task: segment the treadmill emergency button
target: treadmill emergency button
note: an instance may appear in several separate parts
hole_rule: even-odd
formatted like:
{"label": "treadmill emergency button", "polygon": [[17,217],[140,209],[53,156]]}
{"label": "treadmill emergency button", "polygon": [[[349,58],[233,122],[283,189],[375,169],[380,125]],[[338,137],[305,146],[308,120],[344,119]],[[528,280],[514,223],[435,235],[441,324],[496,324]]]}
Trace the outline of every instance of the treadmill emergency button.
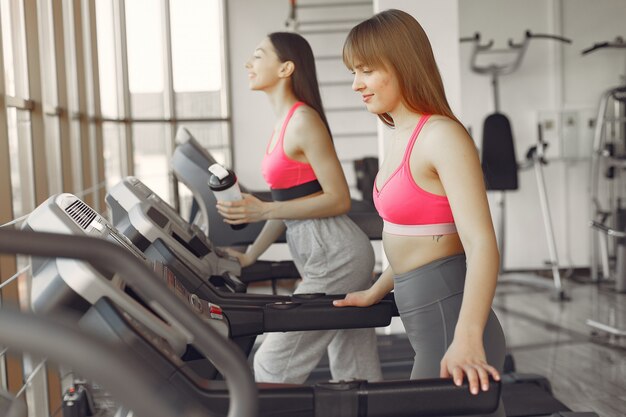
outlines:
{"label": "treadmill emergency button", "polygon": [[209,311],[211,318],[221,320],[223,319],[223,313],[221,307],[217,305],[212,303],[208,303],[209,305]]}

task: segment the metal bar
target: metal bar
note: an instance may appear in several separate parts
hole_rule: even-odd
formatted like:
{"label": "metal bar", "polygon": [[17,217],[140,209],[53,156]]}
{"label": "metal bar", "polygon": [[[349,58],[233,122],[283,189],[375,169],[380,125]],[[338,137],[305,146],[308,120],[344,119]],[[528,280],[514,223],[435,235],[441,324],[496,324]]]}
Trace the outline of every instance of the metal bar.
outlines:
{"label": "metal bar", "polygon": [[[171,34],[171,25],[170,0],[161,0],[163,18],[162,19],[162,37],[164,48],[163,60],[164,80],[164,106],[164,114],[172,119],[176,119],[176,96],[173,84],[173,64]],[[176,211],[179,212],[180,208],[178,182],[171,169],[168,169],[168,178],[171,200]],[[176,146],[175,139],[177,126],[171,122],[166,129],[165,137],[166,143],[166,156],[171,159]]]}
{"label": "metal bar", "polygon": [[[592,229],[593,237],[597,237],[598,245],[598,249],[602,271],[602,278],[606,279],[610,279],[611,273],[609,261],[608,236],[602,233],[593,233],[594,231]],[[594,274],[593,271],[591,277],[592,281],[596,282],[600,280],[600,276],[598,272]],[[597,263],[597,259],[593,261]],[[597,264],[595,269],[597,270]]]}
{"label": "metal bar", "polygon": [[[113,17],[114,25],[115,45],[118,81],[118,106],[120,110],[119,115],[125,119],[131,117],[131,102],[129,85],[128,68],[127,41],[126,31],[125,0],[113,0]],[[129,123],[124,126],[124,142],[122,148],[122,152],[124,172],[124,176],[134,175],[134,153],[132,127]]]}
{"label": "metal bar", "polygon": [[[16,219],[10,221],[1,225],[0,224],[0,228],[6,227],[19,223],[25,219],[30,215],[28,214],[25,215],[20,217]],[[10,204],[10,199],[9,202]]]}
{"label": "metal bar", "polygon": [[604,121],[609,122],[614,122],[612,123],[619,122],[626,122],[626,117],[606,117],[605,116]]}
{"label": "metal bar", "polygon": [[[37,3],[32,1],[23,2],[24,12],[24,20],[26,40],[26,49],[28,63],[27,71],[29,90],[29,98],[36,103],[39,104],[43,102],[42,95],[42,73],[40,55],[39,30],[37,19]],[[48,198],[49,192],[46,145],[43,110],[41,105],[36,105],[31,109],[30,130],[32,146],[32,158],[35,192],[35,200],[36,204],[40,204]]]}
{"label": "metal bar", "polygon": [[[5,71],[0,70],[0,97],[5,97],[4,104],[0,110],[0,223],[10,222],[14,215],[12,190],[8,124],[6,106],[8,106],[6,94]],[[0,377],[0,381],[5,384],[11,392],[16,392],[19,388],[23,379],[23,370],[21,356],[9,355],[2,358],[3,362],[0,366],[0,372],[5,371]],[[0,278],[4,275],[13,275],[17,269],[16,256],[0,256]],[[19,301],[18,287],[14,286],[6,289],[0,295],[0,299],[3,305],[18,305]],[[4,42],[1,29],[0,32],[0,69],[5,69],[5,65],[15,66],[13,62],[4,63]]]}
{"label": "metal bar", "polygon": [[[86,58],[85,53],[85,48],[83,14],[82,0],[73,0],[71,4],[73,20],[71,22],[75,30],[74,37],[74,48],[76,56],[76,70],[77,82],[78,110],[81,114],[88,114],[87,98],[87,85],[85,63]],[[90,188],[93,183],[93,179],[91,175],[89,132],[89,125],[86,118],[80,118],[80,147],[77,151],[78,161],[72,161],[79,164],[80,169],[81,189]],[[94,206],[94,200],[90,196],[86,196],[85,203],[90,206]]]}
{"label": "metal bar", "polygon": [[[599,195],[600,163],[604,146],[604,124],[602,121],[606,115],[607,102],[614,90],[610,89],[602,93],[599,103],[592,143],[592,149],[590,165],[590,169],[591,175],[589,187],[590,201],[589,213],[595,218],[598,213],[603,211],[600,202]],[[599,275],[598,260],[600,248],[598,247],[596,239],[590,238],[590,260],[591,280],[595,282],[599,282]],[[601,258],[600,261],[604,262]]]}
{"label": "metal bar", "polygon": [[20,390],[16,393],[15,397],[19,397],[24,393],[26,389],[32,382],[35,377],[43,367],[45,364],[47,360],[43,359],[30,374]]}
{"label": "metal bar", "polygon": [[6,107],[16,108],[22,110],[27,110],[31,111],[35,108],[35,104],[34,100],[21,98],[6,95],[4,99]]}
{"label": "metal bar", "polygon": [[226,129],[228,136],[228,148],[230,160],[230,166],[234,168],[236,164],[233,139],[233,130],[231,117],[233,113],[231,96],[233,90],[231,73],[230,56],[231,47],[228,22],[229,13],[227,0],[220,0],[220,7],[221,13],[220,22],[221,32],[223,41],[221,45],[222,48],[221,55],[224,58],[222,62],[222,85],[226,87],[221,89],[221,96],[222,110],[225,112],[227,120]]}
{"label": "metal bar", "polygon": [[626,331],[618,328],[617,327],[608,325],[591,319],[587,319],[586,323],[587,325],[598,329],[603,331],[617,336],[622,337],[626,336]]}
{"label": "metal bar", "polygon": [[499,208],[499,213],[498,228],[499,236],[498,247],[500,263],[499,268],[502,274],[505,270],[505,254],[506,217],[506,191],[500,191],[500,196],[498,204]]}
{"label": "metal bar", "polygon": [[[549,252],[551,268],[553,273],[553,279],[555,288],[560,295],[563,291],[561,278],[559,270],[559,264],[551,217],[547,197],[545,182],[543,174],[541,157],[543,156],[543,152],[538,150],[535,155],[535,171],[541,208],[543,216],[544,224]],[[540,143],[538,146],[542,146]]]}
{"label": "metal bar", "polygon": [[54,37],[56,75],[57,91],[57,106],[55,109],[59,118],[59,132],[61,163],[62,182],[64,191],[72,189],[73,179],[73,175],[71,167],[71,134],[69,114],[67,69],[66,62],[66,47],[64,34],[63,11],[63,2],[53,1],[50,4]]}
{"label": "metal bar", "polygon": [[492,87],[494,103],[494,110],[496,113],[499,112],[500,106],[499,95],[498,74],[497,72],[493,72],[492,75]]}
{"label": "metal bar", "polygon": [[0,290],[1,290],[7,285],[16,279],[23,273],[30,269],[31,267],[32,266],[28,265],[6,280],[3,281],[0,285]]}
{"label": "metal bar", "polygon": [[[90,63],[89,67],[91,74],[91,84],[93,113],[95,117],[94,136],[94,155],[96,162],[94,167],[94,181],[101,183],[106,181],[105,174],[105,168],[104,151],[102,119],[99,71],[99,63],[97,37],[96,5],[95,0],[90,0],[86,3],[87,9],[89,30],[88,31],[89,37],[88,41],[90,46]],[[99,188],[99,192],[97,195],[97,211],[103,211],[106,193],[104,188]]]}
{"label": "metal bar", "polygon": [[44,115],[49,116],[59,116],[62,114],[63,110],[58,106],[53,106],[44,104],[43,107],[43,111]]}
{"label": "metal bar", "polygon": [[[221,118],[213,117],[177,118],[140,118],[136,119],[132,118],[110,118],[104,117],[100,120],[103,122],[123,123],[127,124],[140,123],[190,123],[213,122],[231,122],[231,117]],[[79,114],[77,117],[81,117]]]}
{"label": "metal bar", "polygon": [[626,232],[610,228],[601,223],[596,221],[592,221],[591,224],[592,227],[601,231],[605,233],[606,235],[618,238],[622,238],[626,237]]}

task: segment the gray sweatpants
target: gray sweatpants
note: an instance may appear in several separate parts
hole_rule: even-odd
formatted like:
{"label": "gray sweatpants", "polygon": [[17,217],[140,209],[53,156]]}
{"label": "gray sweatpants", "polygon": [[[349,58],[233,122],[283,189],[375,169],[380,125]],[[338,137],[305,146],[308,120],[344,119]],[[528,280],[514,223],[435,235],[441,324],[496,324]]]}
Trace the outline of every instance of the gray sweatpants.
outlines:
{"label": "gray sweatpants", "polygon": [[[292,383],[303,383],[318,364],[324,353],[328,352],[331,373],[334,380],[362,379],[379,382],[382,378],[374,328],[362,329],[307,331],[268,334],[254,356],[255,379],[259,382]],[[295,293],[308,293],[323,292],[329,294],[340,294],[370,288],[375,258],[369,238],[346,215],[329,218],[285,221],[287,228],[286,237],[291,254],[302,279]]]}
{"label": "gray sweatpants", "polygon": [[[410,379],[433,378],[440,378],[440,362],[452,341],[462,302],[466,271],[466,256],[462,254],[442,258],[408,272],[394,276],[394,290],[396,303],[409,340],[415,352],[414,363]],[[491,311],[484,331],[483,342],[488,363],[496,368],[500,373],[503,369],[505,354],[505,339],[501,326],[493,311]],[[502,401],[497,411],[489,416],[505,417]]]}

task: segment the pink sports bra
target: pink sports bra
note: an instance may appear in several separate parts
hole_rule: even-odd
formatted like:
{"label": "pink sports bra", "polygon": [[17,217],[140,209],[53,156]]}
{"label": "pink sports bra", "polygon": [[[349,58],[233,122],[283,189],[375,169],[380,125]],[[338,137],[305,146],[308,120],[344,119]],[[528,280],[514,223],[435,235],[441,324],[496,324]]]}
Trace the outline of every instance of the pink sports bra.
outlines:
{"label": "pink sports bra", "polygon": [[318,180],[310,164],[297,161],[289,158],[285,153],[283,144],[285,131],[288,123],[297,108],[305,103],[301,102],[296,102],[289,111],[282,126],[277,143],[272,151],[268,150],[271,143],[271,138],[268,144],[264,158],[262,162],[262,174],[271,189],[286,189],[291,188]]}
{"label": "pink sports bra", "polygon": [[375,179],[373,194],[373,199],[376,209],[384,221],[384,232],[397,235],[420,236],[442,235],[456,233],[456,228],[450,206],[447,197],[431,193],[419,187],[415,182],[410,172],[409,158],[420,131],[431,115],[423,115],[420,119],[410,138],[400,165],[391,175],[379,191]]}

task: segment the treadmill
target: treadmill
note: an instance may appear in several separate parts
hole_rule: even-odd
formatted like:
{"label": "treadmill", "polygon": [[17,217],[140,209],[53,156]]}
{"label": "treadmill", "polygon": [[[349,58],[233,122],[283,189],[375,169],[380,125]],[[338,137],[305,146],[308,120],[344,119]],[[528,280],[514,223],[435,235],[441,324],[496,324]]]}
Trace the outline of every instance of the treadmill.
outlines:
{"label": "treadmill", "polygon": [[[73,257],[91,263],[94,269],[119,276],[130,286],[146,305],[159,306],[159,312],[168,310],[182,333],[187,334],[197,348],[207,359],[212,358],[226,377],[225,381],[210,381],[198,376],[179,360],[166,341],[141,324],[151,320],[141,315],[153,315],[152,320],[158,320],[155,310],[147,309],[130,314],[108,297],[102,297],[83,314],[79,326],[128,350],[135,359],[155,371],[154,384],[160,384],[160,393],[176,398],[180,393],[182,404],[187,397],[200,404],[208,416],[250,417],[256,415],[263,417],[275,416],[306,417],[393,417],[485,414],[491,412],[497,407],[500,396],[500,383],[492,381],[491,389],[476,396],[470,394],[467,384],[457,388],[450,379],[439,379],[369,383],[364,381],[331,382],[309,386],[293,384],[258,384],[249,388],[251,376],[243,355],[229,350],[228,342],[210,327],[201,311],[190,308],[163,285],[144,263],[126,248],[105,239],[84,236],[26,231],[0,230],[0,253],[28,253],[39,256]],[[55,310],[60,310],[68,300],[59,297]],[[248,395],[255,392],[259,405]]]}
{"label": "treadmill", "polygon": [[[168,227],[162,227],[156,222],[150,222],[147,213],[153,211],[166,214],[169,221],[179,224],[188,224],[165,202],[158,197],[137,179],[132,177],[128,177],[110,190],[106,198],[116,226],[127,231],[127,224],[134,222],[137,226],[132,228],[132,233],[125,233],[140,241],[144,241],[146,236],[158,236],[166,245],[158,250],[169,255],[152,258],[165,262],[182,277],[186,274],[178,268],[174,259],[186,257],[183,253],[190,244],[180,241],[180,236],[185,236],[184,240],[189,243],[198,233],[181,234],[176,238],[168,237]],[[550,382],[541,375],[512,372],[503,375],[503,396],[505,400],[505,407],[511,416],[540,415],[550,411],[567,410],[568,408],[553,396]],[[385,356],[389,357],[389,361],[382,361],[384,373],[396,378],[400,375],[408,375],[407,364],[412,363],[413,351],[405,337],[397,337],[389,336],[387,341],[381,341],[381,359]],[[233,299],[223,293],[217,293],[212,294],[202,294],[225,308],[234,298],[243,299],[243,303],[257,303],[254,298],[245,299],[250,295],[233,294]],[[324,368],[324,360],[320,368],[315,370],[313,380],[331,375]],[[198,283],[187,284],[197,289]],[[187,227],[191,230],[197,229],[196,225]],[[389,294],[387,300],[392,301],[393,294]],[[309,296],[311,300],[315,300],[315,295],[302,295]],[[394,305],[394,315],[398,314]],[[204,237],[200,233],[199,240]],[[152,252],[147,249],[146,254]]]}
{"label": "treadmill", "polygon": [[[186,128],[181,126],[177,131],[176,140],[177,145],[171,160],[171,167],[177,179],[183,183],[192,191],[195,203],[199,206],[203,222],[201,228],[208,235],[210,240],[217,246],[226,246],[247,245],[253,243],[263,226],[265,222],[250,223],[244,229],[234,230],[227,224],[223,222],[221,217],[215,208],[217,200],[207,185],[210,175],[208,167],[216,162],[209,152],[200,144]],[[348,215],[366,234],[372,240],[382,240],[382,230],[383,222],[372,204],[352,199],[352,208]],[[270,192],[250,192],[240,183],[242,191],[251,193],[263,200],[271,200]],[[285,242],[284,234],[276,242]],[[195,219],[188,220],[193,223]]]}
{"label": "treadmill", "polygon": [[[522,377],[520,377],[513,375],[515,376],[509,376],[508,383],[503,384],[505,393],[504,398],[509,400],[510,403],[517,402],[518,413],[509,415],[529,416],[532,415],[546,415],[553,411],[563,411],[568,409],[553,398],[548,391],[544,389],[536,389],[539,388],[546,388],[541,386],[534,380],[530,381]],[[336,393],[345,389],[351,392],[342,398],[359,398],[365,388],[362,383],[350,383],[349,386],[342,386],[342,388],[336,385],[331,385],[329,389],[334,393],[330,395],[340,395]],[[214,332],[213,326],[206,326],[206,317],[207,312],[211,313],[210,318],[214,320],[219,318],[211,315],[217,312],[210,307],[202,309],[197,307],[197,300],[194,301],[193,293],[185,300],[187,304],[191,306],[191,310],[204,317],[203,326],[204,327],[210,328]],[[83,230],[87,230],[89,225],[89,218],[93,222],[95,219],[99,224],[101,220],[93,216],[94,212],[89,212],[88,207],[78,207],[80,213],[87,213],[86,219],[77,217],[72,219],[82,225],[80,233],[81,235],[85,233]],[[395,413],[389,414],[389,410],[394,408],[399,412],[405,407],[415,407],[415,404],[409,401],[409,405],[402,402],[396,404],[395,400],[389,403],[385,403],[385,407],[380,409],[380,414],[372,414],[374,415],[396,415]],[[377,385],[368,384],[370,394],[377,391],[372,388],[380,388],[384,392],[394,392],[397,388],[406,393],[403,387],[404,382],[398,381],[394,381],[395,385]],[[525,407],[531,406],[537,403],[541,404],[545,403],[546,398],[551,399],[558,404],[552,406],[555,410],[545,411],[550,409],[544,407],[541,411],[540,407],[536,407],[532,413],[519,413],[519,410]],[[71,205],[78,199],[75,197],[68,194],[50,198],[42,207],[58,198],[63,199],[63,197],[68,198],[69,196],[69,201],[64,205],[74,207],[76,210],[76,205]],[[107,262],[104,260],[98,260],[100,267],[99,269],[108,270],[119,267],[118,262]],[[148,283],[143,283],[149,287],[156,285],[159,290],[167,292],[162,284],[157,286],[159,279],[155,280],[153,274],[149,274]],[[139,327],[145,332],[152,333],[152,330],[146,326],[142,325],[143,320],[138,320],[134,319],[132,323],[134,326]],[[19,250],[19,242],[15,242],[11,241],[10,244],[3,245],[11,249],[9,251],[15,251]],[[170,350],[171,348],[164,337],[153,337],[152,339],[159,341],[161,345],[166,345]],[[40,223],[41,224],[49,225],[50,221],[38,222],[31,222],[29,218],[27,221],[31,225]],[[149,313],[154,314],[153,310],[138,310],[135,314],[144,314],[148,311]],[[526,401],[533,399],[527,403],[518,401],[518,395],[527,395],[522,398]],[[97,239],[98,242],[93,241],[93,245],[98,246],[103,246],[99,242],[101,241],[106,243],[104,239]],[[190,372],[192,372],[193,367],[186,363],[184,363],[184,367]],[[120,313],[122,318],[129,319],[130,315],[126,313]],[[276,393],[269,394],[271,391],[264,391],[270,396],[267,398],[275,398]],[[134,275],[131,279],[126,279],[126,281],[130,281],[131,285],[137,279]],[[268,402],[267,407],[273,407],[276,405],[272,400]],[[52,242],[58,242],[60,238],[58,234]],[[415,409],[407,414],[399,414],[402,415],[414,415]],[[73,252],[68,252],[72,255],[65,255],[68,256],[78,256],[78,254]],[[147,305],[154,305],[154,301],[144,302]],[[511,396],[506,395],[507,391],[515,393],[515,395]],[[294,405],[288,405],[281,402],[281,406],[287,407],[291,407]],[[332,414],[302,414],[305,415],[334,415]],[[30,215],[35,216],[38,210],[40,210],[41,206]],[[138,258],[135,253],[133,259],[136,264]],[[58,299],[63,303],[67,298],[62,297]],[[90,248],[86,247],[87,248],[81,248],[81,253]],[[103,297],[97,301],[104,304]],[[120,242],[115,239],[108,239],[117,242],[119,247]],[[155,310],[161,312],[163,308],[156,308]],[[102,322],[102,320],[96,319],[95,323]],[[301,406],[303,404],[298,399],[297,403]],[[307,388],[307,395],[308,397],[311,393]],[[104,247],[99,249],[105,254]],[[179,317],[174,318],[179,322],[181,322]],[[173,357],[179,357],[176,355],[171,355],[170,359]],[[353,414],[356,415],[371,415],[369,414]],[[120,263],[123,259],[123,256],[120,256]],[[0,249],[4,248],[0,242]],[[100,254],[102,252],[95,251],[96,254]],[[98,226],[95,226],[96,229],[102,229]],[[137,290],[137,284],[133,287]],[[194,341],[198,339],[192,336]],[[116,308],[117,308],[114,303],[111,304]],[[298,415],[300,414],[289,414],[287,415]],[[213,381],[210,385],[214,386]],[[107,267],[102,267],[101,265],[105,265]],[[161,306],[166,304],[160,303]],[[269,415],[274,415],[271,412]],[[39,240],[46,240],[42,238]],[[184,333],[189,334],[189,332],[185,332]],[[368,403],[368,407],[370,407],[369,402]],[[273,385],[271,388],[275,388]],[[380,383],[384,384],[388,383]]]}
{"label": "treadmill", "polygon": [[[395,306],[391,299],[366,308],[355,307],[337,308],[332,305],[333,300],[344,295],[327,296],[320,294],[301,294],[297,296],[278,296],[255,294],[238,294],[218,290],[209,282],[197,276],[181,262],[166,266],[157,258],[153,269],[160,275],[162,281],[194,308],[207,314],[208,323],[222,334],[231,338],[247,356],[251,352],[257,335],[267,332],[280,332],[302,330],[318,330],[359,328],[387,326],[390,322]],[[124,292],[124,283],[119,278],[94,269],[83,262],[62,258],[34,258],[33,263],[33,286],[31,302],[34,311],[46,313],[51,311],[62,302],[63,306],[82,313],[104,296],[108,297],[130,314],[148,318],[144,310],[151,308]],[[28,230],[93,236],[110,240],[124,247],[144,263],[148,265],[148,259],[134,246],[132,242],[110,225],[107,221],[73,194],[60,194],[51,197],[34,210],[24,222],[24,228]],[[171,344],[177,353],[194,366],[197,371],[207,378],[217,378],[216,370],[188,346],[190,340],[173,326],[166,313],[157,308],[156,310],[165,320],[152,320],[142,324]],[[178,280],[178,273],[193,285],[189,286]]]}
{"label": "treadmill", "polygon": [[168,247],[173,249],[181,260],[200,277],[205,277],[218,287],[226,287],[233,292],[245,292],[247,283],[269,279],[274,280],[284,278],[299,278],[299,273],[292,261],[258,261],[247,267],[242,269],[237,259],[230,256],[224,251],[215,247],[199,227],[186,221],[167,203],[138,179],[131,176],[124,179],[109,190],[106,196],[106,202],[109,207],[113,225],[126,236],[142,251],[155,250],[156,242],[160,240]]}

